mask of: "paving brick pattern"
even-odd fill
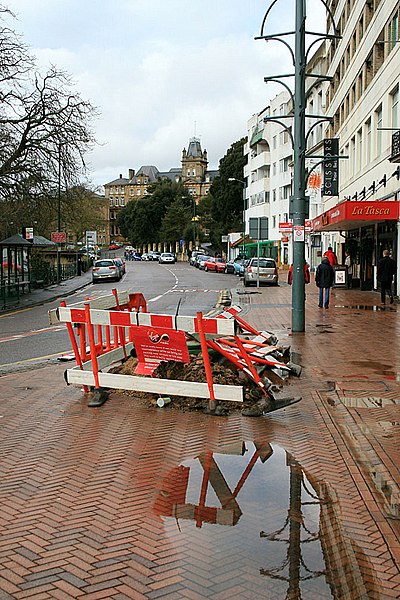
[[[116,392],[101,409],[89,409],[79,389],[64,386],[61,365],[0,378],[0,599],[74,599],[179,598],[279,599],[285,597],[278,583],[264,576],[238,549],[234,528],[205,525],[200,529],[161,515],[154,509],[171,472],[200,454],[219,451],[244,439],[280,446],[299,464],[322,501],[319,526],[331,595],[309,585],[303,598],[400,598],[400,538],[396,491],[399,481],[399,414],[396,359],[400,350],[397,306],[374,311],[361,308],[379,301],[378,295],[336,289],[329,311],[317,309],[316,289],[307,289],[307,333],[290,336],[290,289],[284,284],[278,288],[262,288],[261,292],[239,297],[248,312],[246,318],[259,328],[274,330],[283,342],[290,341],[305,369],[300,379],[291,380],[286,390],[303,396],[302,403],[259,419],[245,418],[237,414],[219,419],[198,414],[148,408]],[[348,406],[345,398],[387,398],[382,407]],[[251,550],[255,531],[247,532],[240,543]],[[179,496],[182,490],[177,484],[170,490]],[[220,540],[223,551],[217,552],[215,539]]]

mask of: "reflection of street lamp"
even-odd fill
[[[59,235],[61,228],[61,142],[58,148],[59,152],[58,159],[58,215],[57,230]],[[61,276],[61,247],[60,242],[58,242],[57,253],[57,284],[60,284]]]
[[[246,211],[246,182],[242,180],[236,178],[230,177],[232,178],[228,178],[228,181],[233,181],[240,182],[243,186],[243,258],[244,258],[246,254],[245,249],[245,239],[246,219],[245,215]]]

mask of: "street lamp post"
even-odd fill
[[[230,177],[232,178],[228,178],[228,181],[235,181],[241,183],[243,186],[243,229],[242,233],[243,241],[242,249],[243,253],[243,259],[245,256],[245,240],[246,218],[246,182],[242,180],[236,178]]]

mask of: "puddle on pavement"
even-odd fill
[[[382,362],[369,360],[363,360],[359,361],[349,361],[352,365],[364,367],[366,369],[371,369],[376,374],[381,375],[388,379],[400,380],[400,373],[394,370],[393,371],[393,366]]]
[[[163,519],[166,532],[174,540],[179,532],[179,546],[191,548],[200,561],[199,569],[208,570],[210,587],[214,579],[228,573],[228,563],[231,570],[230,577],[239,581],[241,577],[256,598],[264,597],[291,598],[346,598],[350,600],[367,596],[361,568],[367,569],[357,563],[356,550],[336,516],[339,512],[334,491],[325,483],[310,480],[296,461],[282,448],[274,444],[241,441],[216,452],[206,452],[172,469],[162,482],[153,509]],[[217,591],[208,586],[207,594]]]
[[[335,303],[335,308],[351,309],[360,310],[379,312],[380,311],[395,311],[396,313],[396,307],[395,309],[393,305],[385,305],[381,306],[377,305],[336,305]]]

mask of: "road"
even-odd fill
[[[206,314],[217,304],[221,290],[236,287],[239,280],[233,275],[219,274],[201,271],[185,263],[181,262],[171,265],[160,265],[155,262],[126,262],[127,271],[119,283],[103,282],[95,285],[91,284],[68,298],[68,304],[81,301],[88,297],[93,298],[110,293],[111,289],[141,291],[146,298],[149,312],[165,314],[175,314],[180,300],[179,315],[194,315],[198,310]],[[57,361],[61,354],[70,351],[70,344],[65,325],[48,326],[48,311],[58,306],[60,301],[17,311],[0,317],[0,374],[37,367],[40,364],[46,364]]]

